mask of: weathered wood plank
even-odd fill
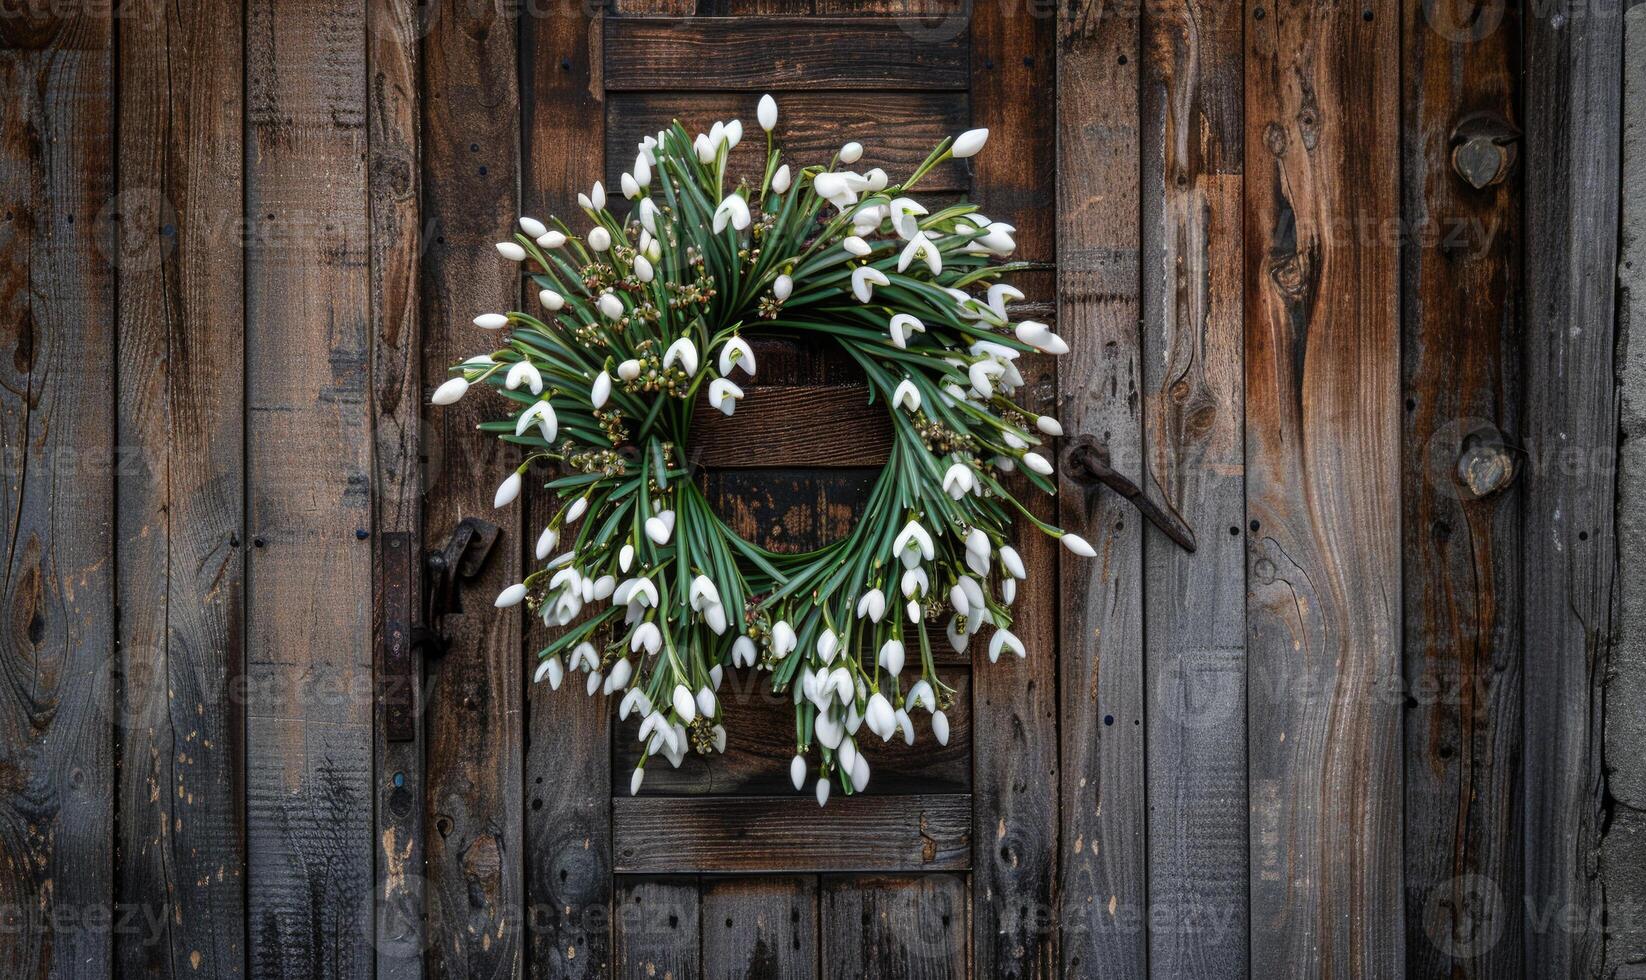
[[[1061,973],[1079,976],[1142,977],[1146,972],[1145,714],[1143,669],[1142,520],[1129,503],[1100,486],[1075,482],[1065,461],[1062,468],[1060,524],[1087,539],[1099,553],[1094,560],[1062,555],[1059,735],[1062,747],[1061,840]],[[1140,107],[1137,99],[1140,22],[1128,13],[1088,4],[1065,9],[1058,22],[1058,326],[1072,349],[1062,360],[1060,386],[1065,432],[1092,436],[1107,445],[1117,470],[1140,475],[1144,472],[1141,408],[1143,379],[1140,359]]]
[[[241,10],[200,3],[145,2],[123,7],[119,65],[119,195],[108,234],[119,277],[119,443],[125,464],[118,471],[118,594],[123,695],[120,721],[119,900],[154,928],[116,931],[118,971],[127,976],[177,975],[198,971],[223,977],[243,976],[246,966],[243,714],[241,697],[244,505],[243,458],[243,274],[238,226],[243,190]]]
[[[1518,783],[1521,754],[1520,496],[1518,486],[1500,487],[1516,467],[1503,434],[1520,431],[1519,173],[1506,171],[1500,183],[1476,189],[1454,170],[1454,154],[1487,149],[1462,145],[1453,133],[1466,117],[1504,134],[1515,132],[1520,28],[1516,6],[1472,0],[1407,5],[1404,12],[1402,252],[1402,513],[1405,664],[1405,899],[1407,970],[1410,976],[1505,977],[1523,975]]]
[[[734,532],[772,551],[796,553],[818,548],[845,535],[866,505],[879,471],[864,469],[828,470],[758,470],[710,469],[702,477],[705,494]]]
[[[773,695],[768,676],[729,668],[718,694],[728,735],[726,753],[709,757],[691,752],[679,768],[648,764],[641,795],[780,794],[794,792],[787,767],[795,752],[793,695]],[[953,707],[949,710],[950,736],[947,746],[938,746],[924,730],[915,748],[897,738],[888,744],[866,736],[858,744],[870,764],[872,776],[868,794],[969,792],[972,782],[971,672],[966,667],[944,667],[938,676],[956,691]],[[634,716],[619,725],[613,743],[612,771],[621,777],[639,764],[642,746],[636,739],[641,718]],[[626,784],[613,789],[626,795]]]
[[[1398,6],[1390,0],[1350,6],[1314,2],[1274,7],[1251,0],[1246,16],[1246,463],[1249,527],[1248,622],[1252,917],[1251,961],[1293,975],[1397,975],[1403,968],[1400,705],[1390,696],[1400,677],[1398,240],[1379,231],[1398,218]]]
[[[927,37],[918,22],[889,18],[740,17],[718,18],[614,18],[607,22],[605,42],[605,84],[608,91],[644,91],[677,89],[775,91],[799,89],[922,90],[961,90],[968,85],[967,36],[963,30],[951,36]]]
[[[373,469],[374,658],[380,707],[375,720],[375,946],[377,980],[420,980],[423,971],[425,859],[423,693],[420,671],[409,677],[388,671],[388,652],[392,644],[410,653],[411,631],[422,610],[422,468],[419,458],[419,438],[424,400],[419,319],[422,245],[419,139],[421,122],[420,7],[409,0],[369,0],[367,7],[367,100],[372,361]],[[386,698],[403,699],[415,725],[411,741],[391,741],[382,707]]]
[[[425,515],[426,535],[438,546],[464,516],[479,515],[499,525],[504,535],[482,574],[463,587],[463,614],[445,618],[452,644],[432,672],[427,719],[427,846],[428,972],[433,976],[511,976],[522,970],[524,941],[520,911],[524,903],[521,617],[518,610],[493,609],[492,596],[521,578],[522,525],[519,505],[493,510],[493,489],[519,461],[520,452],[475,434],[476,423],[497,413],[499,403],[481,394],[435,413],[431,434],[440,464],[431,467]],[[476,314],[517,308],[519,268],[499,257],[492,245],[508,237],[517,216],[521,137],[516,59],[517,24],[510,6],[500,2],[472,4],[452,0],[426,12],[430,24],[423,48],[423,198],[433,238],[425,257],[423,321],[427,326],[421,378],[429,389],[446,379],[448,366],[491,344],[470,322]]]
[[[867,385],[831,386],[749,384],[734,416],[728,418],[708,404],[706,392],[694,407],[691,455],[699,465],[748,468],[837,467],[883,467],[888,459],[892,444],[889,406],[883,397],[871,402]]]
[[[825,876],[822,888],[821,936],[822,972],[833,980],[878,980],[884,978],[945,980],[972,976],[968,920],[970,909],[966,878],[959,875],[935,874],[903,877],[880,876],[844,878]]]
[[[95,237],[111,221],[115,193],[110,8],[69,5],[7,11],[0,24],[0,165],[0,330],[7,353],[0,374],[0,512],[3,517],[5,630],[0,633],[0,903],[10,921],[0,937],[0,972],[22,978],[104,976],[112,965],[111,930],[96,919],[115,899],[112,853],[115,794],[114,727],[120,719],[114,595],[113,429],[108,408],[114,397],[114,267]]]
[[[620,873],[871,871],[966,870],[971,858],[971,796],[963,794],[912,796],[840,795],[832,797],[820,821],[816,801],[803,796],[757,797],[619,797],[612,800],[615,868]]]
[[[1155,530],[1144,534],[1148,803],[1149,968],[1153,975],[1238,978],[1248,975],[1248,861],[1245,714],[1245,609],[1242,196],[1242,4],[1228,0],[1164,5],[1144,20],[1142,108],[1143,317],[1142,368],[1149,489],[1170,501],[1197,531],[1197,552],[1189,554]]]
[[[701,935],[703,975],[711,980],[802,980],[823,975],[819,971],[819,915],[817,878],[760,877],[756,878],[704,878],[701,889]]]
[[[890,92],[820,91],[806,90],[779,95],[780,115],[775,135],[793,169],[827,164],[844,143],[858,140],[865,149],[861,160],[851,168],[862,172],[881,166],[895,182],[909,175],[941,139],[967,129],[971,111],[965,92],[894,91]],[[632,169],[638,141],[679,119],[691,132],[706,131],[715,120],[742,119],[749,137],[730,154],[730,172],[759,184],[767,146],[755,120],[756,93],[639,92],[614,94],[607,101],[606,186],[617,187],[622,172]],[[918,185],[923,195],[964,192],[971,178],[962,161],[949,161],[933,169]]]
[[[678,876],[663,878],[621,878],[616,895],[616,917],[613,940],[615,955],[615,976],[621,980],[695,980],[702,975],[699,883],[695,877]]]
[[[247,212],[255,222],[246,252],[246,449],[247,523],[253,544],[246,567],[246,653],[252,693],[247,709],[248,971],[261,977],[371,976],[372,853],[371,545],[356,535],[370,526],[369,309],[364,10],[359,3],[310,0],[297,3],[258,3],[247,7]]]
[[[536,684],[527,691],[526,797],[525,828],[530,974],[556,978],[606,978],[612,965],[612,905],[609,744],[612,705],[607,698],[588,698],[579,690],[550,691],[546,684]],[[570,3],[556,6],[549,17],[525,17],[522,23],[522,77],[526,79],[522,186],[526,213],[544,220],[548,215],[577,216],[576,195],[602,176],[605,120],[602,56],[603,18],[595,4]],[[529,532],[517,542],[524,555],[550,513],[546,493],[528,498]],[[534,670],[546,634],[537,620],[527,635],[524,670]]]
[[[1526,900],[1532,918],[1525,929],[1525,969],[1529,976],[1592,976],[1601,967],[1603,896],[1595,875],[1605,799],[1602,747],[1603,684],[1614,633],[1616,550],[1614,503],[1618,415],[1614,361],[1622,37],[1617,8],[1527,17],[1525,24],[1525,400],[1523,429],[1529,469],[1523,496],[1524,768],[1521,785]]]

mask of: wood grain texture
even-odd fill
[[[710,980],[796,980],[824,976],[819,969],[819,903],[817,878],[811,877],[703,878],[701,889],[701,944],[704,976]]]
[[[611,973],[613,896],[611,872],[610,777],[611,702],[570,689],[552,693],[546,684],[534,684],[526,693],[526,754],[525,867],[529,920],[528,967],[531,975],[558,978],[605,978]],[[604,89],[602,79],[603,18],[596,5],[568,3],[552,7],[552,15],[522,19],[522,78],[526,79],[522,184],[525,212],[544,220],[550,215],[577,216],[576,193],[587,190],[604,173]],[[548,494],[528,494],[529,532],[515,543],[523,558],[552,512]],[[533,670],[547,635],[538,621],[527,634],[523,669]]]
[[[822,973],[834,980],[924,980],[972,976],[968,921],[970,906],[966,877],[949,873],[913,876],[824,877],[822,887],[821,936]]]
[[[883,397],[871,404],[867,385],[828,387],[776,384],[748,385],[735,415],[728,418],[708,404],[706,392],[694,408],[691,455],[699,465],[725,467],[883,467],[890,455],[892,443],[889,409]]]
[[[1015,540],[1028,572],[1028,581],[1013,609],[1013,631],[1027,644],[1028,657],[988,663],[981,642],[971,647],[976,667],[973,680],[974,763],[972,967],[980,977],[1049,977],[1056,973],[1056,920],[1059,776],[1057,673],[1059,604],[1062,591],[1054,543],[1019,520]],[[988,216],[1017,226],[1015,260],[1050,261],[1055,254],[1054,221],[1057,125],[1053,108],[1055,20],[1047,10],[990,0],[974,5],[970,41],[973,125],[990,129],[990,144],[972,159],[974,197]],[[1028,410],[1059,415],[1057,370],[1052,357],[1030,356],[1018,362],[1025,379],[1020,401]],[[1018,477],[1010,488],[1040,519],[1055,523],[1057,503]],[[1043,281],[1030,273],[1014,280],[1031,301],[1047,302]]]
[[[10,922],[0,936],[0,973],[19,978],[100,976],[109,970],[113,951],[106,916],[115,897],[113,867],[115,785],[114,730],[119,714],[114,601],[113,427],[108,408],[115,397],[113,265],[96,238],[111,220],[114,189],[110,9],[70,6],[9,11],[0,28],[0,177],[0,332],[7,354],[0,369],[0,512],[3,516],[5,629],[0,632],[0,904]]]
[[[1528,749],[1521,783],[1526,903],[1535,916],[1525,927],[1525,968],[1528,976],[1591,976],[1600,968],[1603,936],[1598,924],[1605,901],[1595,875],[1606,788],[1601,761],[1603,686],[1614,631],[1616,554],[1614,502],[1618,413],[1614,366],[1622,25],[1615,10],[1602,14],[1527,17],[1525,28],[1525,275],[1524,440],[1530,466],[1523,497],[1524,735]],[[1555,908],[1571,926],[1552,925],[1546,914]]]
[[[767,676],[745,671],[728,671],[718,695],[728,735],[726,753],[710,757],[689,753],[679,769],[654,764],[647,767],[642,796],[780,794],[794,791],[787,766],[795,753],[794,738],[795,721],[792,695],[773,695]],[[950,734],[948,745],[939,746],[924,729],[915,747],[907,746],[900,737],[887,744],[866,736],[858,743],[874,774],[867,794],[968,792],[972,785],[971,672],[967,667],[941,667],[938,677],[956,691],[953,707],[949,710]],[[636,739],[641,719],[635,716],[619,724],[613,742],[612,771],[623,777],[640,761],[642,745]],[[618,785],[613,791],[627,794],[626,786]]]
[[[1146,972],[1147,880],[1142,577],[1143,521],[1129,503],[1100,486],[1075,483],[1063,462],[1059,524],[1091,542],[1098,557],[1061,556],[1060,740],[1062,747],[1061,845],[1061,971],[1072,976],[1142,977]],[[1144,380],[1140,361],[1140,108],[1137,97],[1141,26],[1136,18],[1092,3],[1066,9],[1058,23],[1058,327],[1072,349],[1061,365],[1060,390],[1065,431],[1094,437],[1107,445],[1116,470],[1141,476],[1144,471],[1141,407]]]
[[[915,91],[870,92],[805,90],[779,95],[779,119],[774,135],[792,168],[827,164],[846,141],[858,141],[864,146],[863,157],[850,168],[862,172],[880,166],[896,181],[910,174],[942,138],[957,134],[969,127],[970,109],[966,93]],[[715,120],[743,119],[748,136],[729,156],[729,174],[759,185],[765,164],[766,142],[755,120],[757,93],[687,92],[614,93],[607,101],[605,186],[618,188],[621,174],[633,168],[638,141],[679,119],[691,132],[706,132]],[[923,196],[965,192],[971,177],[963,162],[951,160],[934,168],[918,185]]]
[[[699,882],[694,876],[676,876],[655,878],[622,878],[616,890],[614,933],[614,976],[622,980],[696,980],[702,975]]]
[[[246,208],[255,221],[246,250],[246,447],[247,523],[253,544],[246,566],[246,652],[251,692],[247,708],[248,972],[264,978],[371,976],[372,858],[371,545],[355,535],[371,525],[369,384],[370,326],[365,109],[360,97],[366,86],[364,10],[356,3],[308,0],[247,7]]]
[[[491,600],[503,588],[520,580],[523,535],[519,504],[493,510],[494,487],[519,463],[519,451],[475,433],[476,423],[498,411],[483,395],[438,411],[429,434],[440,462],[431,468],[424,520],[430,542],[439,545],[465,516],[478,515],[500,526],[503,537],[482,574],[462,586],[462,614],[444,619],[451,645],[431,674],[427,720],[427,846],[428,974],[437,977],[510,977],[523,970],[524,854],[523,829],[522,625],[519,610],[496,610]],[[430,389],[448,377],[446,367],[490,345],[470,321],[477,314],[518,308],[518,266],[501,259],[492,245],[507,238],[517,216],[521,130],[516,61],[517,23],[508,4],[451,0],[428,12],[430,27],[424,46],[423,159],[424,209],[435,240],[425,255],[422,382]]]
[[[796,553],[818,548],[845,535],[864,509],[879,471],[859,468],[839,470],[801,469],[755,470],[710,468],[701,477],[706,496],[735,533],[775,552]]]
[[[797,17],[666,18],[614,18],[607,24],[605,44],[605,84],[608,91],[642,91],[675,89],[773,91],[800,89],[919,90],[961,90],[968,85],[966,32],[928,36],[917,21],[874,17],[833,18]]]
[[[417,980],[423,975],[424,921],[424,837],[425,743],[422,736],[423,688],[420,675],[390,678],[384,657],[390,643],[410,644],[413,624],[422,607],[422,466],[419,458],[423,403],[420,310],[422,229],[420,204],[421,18],[419,5],[407,0],[367,0],[367,141],[369,186],[373,449],[374,662],[379,694],[407,695],[416,731],[411,741],[390,741],[382,710],[375,715],[375,948],[378,980]],[[409,684],[410,690],[389,692],[390,684]],[[399,605],[390,609],[389,595],[398,597]]]
[[[1251,960],[1292,975],[1397,975],[1404,967],[1401,873],[1401,755],[1399,701],[1390,695],[1400,684],[1399,425],[1398,240],[1383,231],[1398,214],[1398,6],[1390,1],[1348,6],[1314,2],[1265,8],[1256,0],[1247,5],[1245,197],[1249,714],[1252,906]]]
[[[612,801],[615,870],[622,873],[872,871],[925,871],[966,870],[971,858],[971,797],[967,795],[887,796],[837,794],[831,798],[821,824],[816,801],[807,796],[753,797],[618,797]]]
[[[1153,975],[1238,978],[1248,975],[1248,858],[1245,710],[1244,374],[1242,215],[1242,4],[1229,0],[1165,5],[1143,22],[1142,109],[1142,364],[1149,491],[1172,503],[1197,533],[1197,551],[1188,553],[1153,529],[1144,532],[1144,636],[1146,640],[1148,840],[1149,967]]]
[[[119,279],[119,447],[126,462],[117,472],[118,530],[117,565],[122,684],[118,821],[120,903],[148,913],[156,931],[118,931],[118,970],[127,976],[178,976],[199,970],[226,977],[243,976],[246,966],[244,739],[242,618],[244,549],[243,397],[243,272],[237,224],[224,219],[241,213],[243,189],[241,12],[205,4],[144,2],[124,7],[119,42],[119,192],[109,236]]]
[[[1510,132],[1517,123],[1520,18],[1511,4],[1453,0],[1405,7],[1403,28],[1403,245],[1401,277],[1403,419],[1401,488],[1405,659],[1405,899],[1407,970],[1413,976],[1522,976],[1521,845],[1516,817],[1521,758],[1520,482],[1500,490],[1458,479],[1467,457],[1514,463],[1504,435],[1520,432],[1522,310],[1519,300],[1519,169],[1498,184],[1477,189],[1453,170],[1456,124],[1477,113],[1490,113]]]

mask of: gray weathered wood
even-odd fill
[[[968,892],[966,878],[957,875],[937,874],[912,876],[825,877],[822,885],[821,918],[821,973],[832,980],[922,980],[973,976],[968,937]]]
[[[803,980],[826,975],[819,972],[819,915],[817,878],[809,877],[704,878],[701,887],[701,944],[704,976],[710,980]]]
[[[702,975],[699,884],[697,878],[688,876],[654,878],[622,877],[616,889],[613,926],[614,976],[622,980],[695,980]]]

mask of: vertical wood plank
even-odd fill
[[[606,698],[585,697],[581,690],[551,691],[545,683],[527,689],[526,808],[525,814],[526,888],[531,912],[528,956],[532,975],[557,978],[607,977],[612,964],[611,793],[610,762],[611,702]],[[583,220],[575,197],[604,174],[604,91],[601,73],[603,20],[597,6],[574,0],[556,0],[540,15],[522,20],[522,77],[529,81],[524,117],[524,212],[544,220],[555,214],[575,225]],[[541,500],[527,499],[531,520],[519,544],[528,549],[553,511],[546,494]],[[539,621],[527,633],[523,669],[534,672],[547,634]]]
[[[1398,219],[1399,7],[1391,0],[1354,4],[1248,1],[1246,27],[1246,465],[1249,526],[1248,609],[1250,806],[1252,811],[1252,963],[1290,975],[1393,976],[1403,970],[1400,705],[1391,694],[1400,682],[1399,447],[1398,240],[1387,230]]]
[[[1142,102],[1143,322],[1144,415],[1151,490],[1172,502],[1197,533],[1197,552],[1189,554],[1154,529],[1145,531],[1145,613],[1147,714],[1149,965],[1155,976],[1244,977],[1248,970],[1248,859],[1245,712],[1244,374],[1242,226],[1243,108],[1241,99],[1243,5],[1237,0],[1190,1],[1145,8]]]
[[[242,11],[204,3],[164,4],[142,0],[121,8],[117,224],[107,229],[118,274],[119,353],[118,588],[123,694],[120,719],[119,902],[146,926],[117,932],[119,970],[128,977],[198,972],[227,977],[244,975],[246,958],[242,673],[243,469],[243,272],[239,232],[243,187]]]
[[[108,412],[115,395],[113,266],[94,240],[114,191],[110,12],[107,7],[70,5],[9,12],[0,25],[0,202],[0,332],[7,350],[0,373],[0,512],[3,516],[5,629],[0,634],[0,904],[13,920],[0,938],[0,972],[18,977],[107,975],[112,953],[106,915],[113,901],[114,715],[117,710],[113,552],[113,428]]]
[[[849,878],[829,876],[823,878],[821,908],[821,973],[832,980],[934,980],[973,976],[967,940],[969,904],[965,877],[959,875],[931,874],[905,877],[871,876]],[[978,965],[975,976],[1002,976],[989,971],[986,965]]]
[[[421,677],[391,677],[385,662],[390,643],[410,648],[412,626],[420,616],[423,543],[421,533],[422,469],[418,454],[423,405],[419,295],[422,236],[420,204],[420,74],[421,6],[408,0],[367,0],[367,99],[371,302],[373,454],[374,661],[378,694],[408,697],[415,733],[412,741],[390,741],[381,707],[375,717],[375,953],[378,980],[421,978],[423,972],[425,823],[422,804],[425,778]],[[408,690],[389,692],[389,684],[406,684]]]
[[[1603,898],[1595,876],[1606,786],[1601,759],[1603,684],[1613,636],[1615,562],[1614,495],[1618,406],[1614,378],[1614,359],[1622,41],[1620,7],[1562,10],[1526,18],[1526,53],[1525,290],[1527,318],[1525,364],[1525,440],[1531,468],[1524,490],[1525,770],[1521,787],[1525,822],[1526,972],[1534,976],[1590,976],[1601,963]]]
[[[1060,484],[1060,524],[1087,539],[1099,553],[1094,559],[1063,556],[1059,735],[1062,747],[1061,868],[1062,973],[1070,976],[1141,977],[1147,973],[1145,816],[1142,567],[1142,521],[1129,503],[1099,486],[1074,482],[1065,459]],[[1071,347],[1061,366],[1060,390],[1065,431],[1104,442],[1120,472],[1141,475],[1144,465],[1141,412],[1140,319],[1140,107],[1138,98],[1140,26],[1136,10],[1085,2],[1062,7],[1058,25],[1058,327]]]
[[[1520,846],[1518,839],[1521,691],[1519,595],[1520,497],[1517,485],[1499,486],[1519,461],[1508,452],[1505,435],[1520,429],[1519,170],[1505,174],[1501,182],[1477,188],[1454,171],[1454,154],[1484,151],[1455,137],[1459,124],[1506,134],[1515,131],[1520,30],[1515,5],[1483,0],[1446,0],[1403,5],[1402,206],[1402,513],[1405,664],[1405,879],[1407,970],[1413,976],[1506,977],[1521,975]]]
[[[979,977],[1044,977],[1056,973],[1056,921],[1058,809],[1056,546],[1042,535],[1025,530],[1017,541],[1032,583],[1015,605],[1013,630],[1029,645],[1029,657],[989,665],[974,644],[973,712],[976,726],[994,734],[974,741],[974,777],[972,961]],[[973,159],[973,197],[990,217],[1017,226],[1018,259],[1049,261],[1055,250],[1053,226],[1055,143],[1054,118],[1046,109],[1053,95],[1055,22],[1047,11],[1005,0],[978,0],[972,7],[971,39],[972,125],[991,129],[991,144]],[[1055,414],[1056,369],[1051,357],[1024,358],[1025,408]],[[1052,520],[1056,503],[1021,482],[1015,489],[1041,519]],[[950,36],[965,26],[955,17],[934,24],[934,37]]]
[[[704,879],[701,889],[701,923],[703,974],[710,980],[799,980],[818,976],[819,951],[818,946],[819,919],[817,878],[807,877]]]
[[[696,876],[658,878],[622,878],[616,889],[616,915],[613,940],[615,977],[619,980],[696,980],[702,975],[701,952],[700,889]]]
[[[372,867],[371,545],[356,534],[370,527],[369,302],[365,108],[365,17],[361,4],[332,0],[260,2],[247,7],[246,205],[253,229],[246,253],[246,443],[247,521],[253,544],[246,567],[246,642],[251,699],[247,707],[249,971],[261,977],[365,977],[371,975]]]
[[[475,432],[477,422],[497,414],[500,404],[488,391],[477,396],[433,413],[429,436],[440,463],[431,473],[424,524],[432,546],[439,546],[464,516],[478,515],[499,525],[504,535],[482,574],[462,587],[463,614],[445,618],[452,643],[431,674],[426,732],[428,743],[428,972],[431,976],[508,977],[522,972],[524,890],[521,618],[518,610],[495,610],[491,599],[508,584],[521,580],[519,505],[493,510],[494,488],[519,461],[520,452]],[[499,257],[493,244],[510,237],[516,218],[521,139],[517,68],[517,23],[512,6],[496,0],[447,0],[425,14],[430,20],[423,50],[424,202],[432,240],[425,261],[423,382],[430,390],[447,378],[447,366],[490,347],[492,341],[471,324],[474,315],[518,309],[520,267]]]

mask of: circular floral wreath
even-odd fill
[[[1000,480],[1020,466],[1032,484],[1052,494],[1052,464],[1034,448],[1062,427],[1014,402],[1022,352],[1064,353],[1068,346],[1042,322],[1012,321],[1006,304],[1023,294],[1002,281],[1015,230],[962,202],[931,212],[908,195],[920,179],[947,159],[974,156],[985,144],[985,128],[942,141],[900,185],[878,168],[850,173],[863,148],[848,142],[829,164],[792,172],[772,139],[778,107],[768,94],[757,109],[768,147],[761,179],[729,181],[728,154],[743,138],[736,120],[693,137],[678,123],[644,140],[621,191],[636,204],[624,221],[611,214],[601,185],[578,199],[592,226],[582,237],[523,216],[515,239],[496,246],[507,260],[532,264],[543,313],[487,313],[473,321],[484,330],[507,330],[502,348],[460,363],[432,398],[437,405],[453,404],[474,384],[490,383],[512,404],[509,417],[479,426],[531,451],[496,491],[496,507],[513,502],[533,461],[557,463],[545,487],[562,501],[534,549],[543,566],[497,596],[498,608],[526,602],[549,626],[568,627],[541,652],[537,678],[558,689],[568,671],[587,670],[587,693],[624,691],[619,717],[638,711],[644,752],[630,782],[637,793],[649,759],[660,754],[677,767],[688,750],[724,752],[727,738],[717,694],[726,664],[770,671],[775,692],[794,692],[796,752],[790,772],[797,790],[809,779],[808,753],[817,748],[815,792],[826,803],[833,777],[847,794],[865,789],[871,773],[857,743],[863,726],[883,740],[916,738],[912,710],[925,709],[937,742],[946,744],[952,691],[937,676],[926,623],[946,618],[947,641],[959,652],[987,624],[989,657],[1027,651],[1008,626],[1024,564],[1009,538],[1018,516],[1088,557],[1089,543],[1037,519]],[[735,377],[756,373],[754,333],[827,336],[861,367],[872,400],[882,400],[891,419],[892,449],[862,517],[842,540],[802,554],[776,554],[740,537],[717,515],[685,466],[694,404],[705,386],[711,406],[731,416],[744,393]]]

